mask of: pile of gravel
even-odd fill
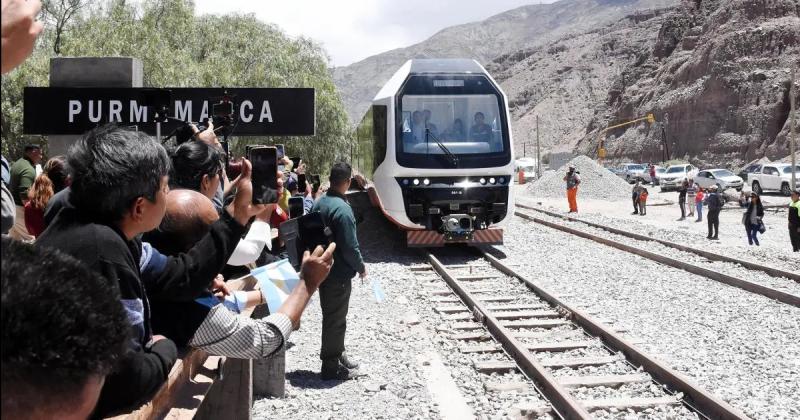
[[[582,155],[571,160],[567,166],[574,165],[580,174],[581,184],[578,192],[579,197],[616,201],[629,199],[632,187],[627,182],[610,171],[604,168],[590,158]],[[566,193],[566,186],[563,178],[566,173],[566,167],[561,170],[545,173],[540,179],[528,186],[526,194],[538,197],[563,197]]]

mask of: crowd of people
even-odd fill
[[[695,222],[703,222],[704,209],[706,209],[707,239],[712,240],[719,240],[720,214],[727,200],[724,194],[717,185],[712,185],[706,189],[702,188],[692,177],[686,177],[678,188],[678,204],[681,214],[677,221],[683,221],[690,217],[695,217]],[[742,222],[747,239],[749,245],[761,246],[757,234],[766,232],[767,228],[764,222],[764,207],[759,194],[742,190],[739,200],[739,206],[745,210],[742,216]],[[788,209],[788,227],[791,245],[794,252],[800,252],[800,191],[796,190],[791,193]],[[563,179],[566,184],[566,192],[570,213],[578,212],[577,201],[578,188],[581,182],[579,173],[574,166],[570,165]],[[633,215],[639,215],[643,216],[647,214],[647,202],[649,195],[647,188],[637,179],[632,189]],[[649,170],[654,185],[658,185],[654,167],[651,163]]]
[[[202,349],[210,354],[236,358],[267,358],[286,348],[312,295],[319,290],[323,317],[321,378],[343,380],[358,376],[358,365],[345,353],[344,340],[352,277],[367,277],[356,234],[356,219],[345,197],[354,176],[350,165],[341,161],[331,167],[328,187],[309,181],[301,192],[297,178],[307,169],[304,161],[293,169],[291,159],[281,162],[286,170],[278,173],[278,201],[271,204],[253,204],[252,164],[242,157],[240,173],[231,180],[226,173],[225,154],[211,123],[205,131],[194,129],[195,137],[169,151],[148,134],[111,125],[99,126],[80,137],[65,155],[44,160],[41,145],[26,145],[22,156],[10,165],[3,158],[2,207],[2,411],[8,418],[100,418],[130,411],[151,399],[166,381],[182,347]],[[247,309],[265,302],[264,287],[248,291],[231,291],[225,281],[258,265],[283,262],[286,252],[274,231],[289,219],[289,199],[302,196],[303,214],[319,212],[331,234],[329,246],[306,250],[296,276],[300,280],[278,309],[265,318],[255,319],[243,314]],[[4,73],[19,65],[30,52],[42,25],[34,20],[41,6],[37,0],[3,0],[2,65]]]

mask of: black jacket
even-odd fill
[[[800,209],[797,207],[790,206],[789,208],[788,215],[788,221],[791,226],[796,228],[800,227]]]
[[[763,218],[764,214],[764,209],[760,199],[754,206],[754,202],[751,200],[745,213],[743,220],[747,226],[750,224],[750,218],[753,211],[757,211],[756,212],[757,217]]]
[[[129,343],[127,355],[107,378],[95,412],[95,416],[105,416],[135,408],[153,396],[166,379],[177,357],[176,347],[171,340],[161,340],[149,349],[145,346],[152,338],[149,297],[156,296],[179,300],[191,300],[199,296],[225,264],[243,233],[244,228],[227,215],[213,224],[210,232],[189,252],[175,257],[166,257],[159,261],[158,275],[142,277],[139,269],[142,256],[142,243],[138,238],[130,241],[115,227],[93,222],[73,208],[65,207],[58,214],[51,224],[36,241],[37,246],[51,247],[67,253],[82,261],[109,280],[110,287],[117,287],[133,332]]]

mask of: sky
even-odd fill
[[[291,36],[303,35],[321,43],[331,58],[332,66],[344,66],[382,52],[415,44],[426,39],[440,30],[453,25],[482,20],[495,14],[527,4],[549,3],[554,0],[418,0],[199,0],[195,0],[196,11],[201,14],[209,13],[220,14],[233,12],[244,13],[254,13],[260,20],[276,24]]]

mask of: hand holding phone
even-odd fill
[[[277,202],[278,198],[277,191],[277,161],[276,157],[277,153],[276,148],[263,146],[251,148],[249,151],[253,166],[253,178],[252,182],[253,194],[252,196],[253,204],[268,204]]]

